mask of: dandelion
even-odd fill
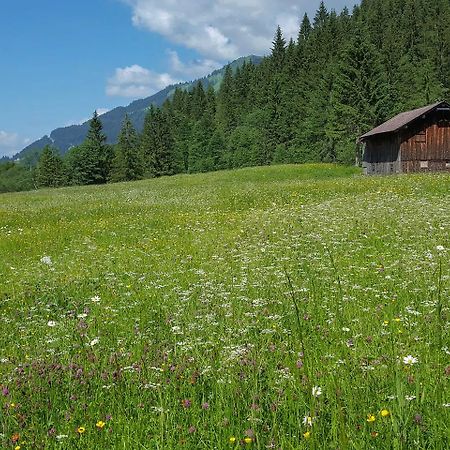
[[[14,447],[14,450],[19,450],[22,448],[20,447],[22,446],[18,445]]]
[[[368,423],[372,423],[375,422],[376,418],[375,415],[371,414],[368,414],[367,419],[366,419]]]
[[[309,431],[307,431],[303,433],[303,437],[306,439],[309,439],[311,435],[311,432]]]
[[[253,440],[252,438],[247,436],[248,437],[246,437],[243,439],[246,444],[250,444],[254,441]]]
[[[232,436],[229,438],[229,443],[232,444],[234,444],[236,441],[236,437]]]
[[[382,409],[380,413],[380,415],[384,418],[388,417],[390,414],[390,412],[386,409]]]
[[[79,426],[81,427],[77,427],[76,432],[80,435],[82,435],[86,431],[85,427]]]
[[[100,430],[102,430],[104,428],[105,424],[106,423],[100,420],[96,423],[96,428]]]
[[[317,386],[314,386],[312,389],[312,396],[317,398],[318,397],[322,394],[322,390],[321,387]]]
[[[404,357],[403,358],[403,363],[406,365],[410,366],[414,364],[418,363],[418,359],[417,358],[412,356],[413,355],[409,355]]]

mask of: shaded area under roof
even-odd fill
[[[395,132],[399,130],[413,121],[421,117],[422,115],[427,114],[440,106],[444,106],[449,107],[450,105],[446,101],[442,101],[430,105],[409,111],[401,113],[385,122],[372,130],[368,132],[360,137],[360,141],[363,141],[372,136],[373,136],[385,133]]]

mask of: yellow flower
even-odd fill
[[[384,418],[389,416],[390,414],[390,413],[387,409],[383,409],[382,411],[381,409],[380,415]]]
[[[86,431],[85,427],[78,427],[76,430],[76,432],[80,434],[80,435],[84,433]]]
[[[306,439],[309,439],[311,435],[311,432],[309,431],[305,431],[307,432],[303,433],[303,437]]]
[[[372,423],[373,421],[374,423],[376,419],[375,415],[371,414],[368,414],[367,418],[367,422]]]
[[[397,318],[399,317],[395,318],[394,319],[395,322],[400,322],[401,320],[401,318]]]
[[[19,450],[22,448],[20,447],[22,446],[18,445],[13,449],[15,450]]]
[[[232,436],[229,438],[229,442],[232,444],[234,444],[236,441],[236,437]]]
[[[101,430],[105,426],[105,422],[101,421],[100,419],[96,424],[96,427]]]
[[[389,321],[388,320],[384,320],[383,324],[386,325],[390,324],[389,323]]]
[[[252,438],[251,438],[247,436],[247,437],[244,438],[244,442],[247,444],[248,444],[252,443],[253,439],[252,441]]]

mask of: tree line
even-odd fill
[[[258,65],[247,63],[233,71],[230,66],[226,68],[220,88],[216,91],[212,88],[205,89],[200,81],[190,90],[176,89],[172,97],[159,108],[149,107],[143,128],[140,133],[135,130],[129,117],[125,118],[117,144],[113,146],[106,144],[99,117],[94,113],[86,140],[82,145],[71,149],[63,159],[51,148],[44,149],[36,170],[37,185],[91,184],[132,180],[149,177],[282,163],[329,162],[351,164],[359,160],[358,136],[400,112],[444,99],[450,88],[450,3],[446,0],[363,0],[350,12],[346,7],[338,14],[321,3],[312,21],[305,13],[300,25],[297,39],[287,42],[280,27],[276,31],[270,54]]]

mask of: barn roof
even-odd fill
[[[381,134],[395,132],[419,118],[423,115],[427,114],[440,106],[450,106],[446,101],[442,101],[430,105],[409,111],[401,113],[382,124],[365,134],[360,137],[360,141],[363,141],[370,137]]]

